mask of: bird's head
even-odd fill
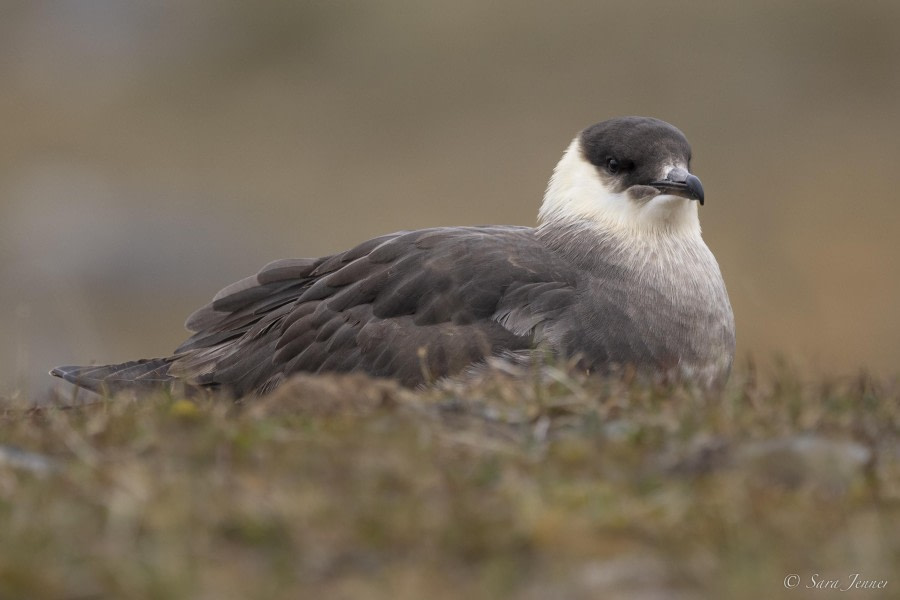
[[[643,117],[622,117],[600,122],[585,129],[573,140],[555,169],[545,194],[539,217],[541,224],[586,224],[604,229],[640,233],[650,232],[699,234],[698,205],[704,203],[704,193],[700,180],[690,173],[691,149],[684,135],[675,127],[658,119]]]

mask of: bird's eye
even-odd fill
[[[619,162],[614,158],[610,158],[607,160],[606,167],[608,172],[613,175],[618,173],[620,169]]]

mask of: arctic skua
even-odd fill
[[[627,367],[653,377],[690,380],[705,386],[718,386],[729,376],[735,345],[733,314],[718,264],[701,236],[698,208],[705,200],[701,181],[690,172],[691,149],[684,135],[676,127],[652,117],[622,117],[600,122],[577,134],[554,169],[540,209],[537,227],[507,226],[444,227],[394,233],[374,238],[346,251],[321,258],[277,260],[255,274],[227,287],[187,319],[186,327],[194,333],[169,356],[103,366],[68,366],[55,368],[50,373],[85,389],[112,393],[124,388],[151,388],[177,382],[195,387],[225,390],[237,396],[268,392],[294,373],[361,372],[415,386],[463,373],[497,360],[524,364],[549,355],[596,374]]]

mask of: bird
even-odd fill
[[[426,386],[447,378],[460,377],[498,361],[527,366],[550,358],[567,361],[586,373],[609,374],[627,369],[651,377],[694,382],[708,388],[721,386],[729,376],[735,352],[734,316],[719,265],[700,234],[699,207],[706,201],[700,179],[691,172],[692,149],[681,130],[657,118],[629,116],[608,119],[581,130],[566,148],[546,187],[536,226],[455,226],[396,232],[371,239],[345,251],[317,258],[292,258],[273,261],[253,275],[226,287],[185,321],[192,335],[169,356],[101,366],[60,366],[50,373],[91,392],[114,393],[123,389],[151,389],[179,382],[193,389],[222,390],[237,397],[266,394],[295,373],[361,373],[395,380],[407,387]]]

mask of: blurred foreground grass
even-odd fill
[[[771,377],[758,377],[747,367],[720,394],[577,378],[560,372],[545,384],[493,374],[479,381],[414,392],[359,376],[299,378],[265,398],[236,403],[219,398],[119,397],[84,406],[31,408],[16,398],[4,399],[0,440],[0,598],[504,598],[749,598],[896,597],[900,582],[900,384],[866,377],[805,383],[787,370]],[[847,584],[854,572],[862,579],[888,581],[885,589],[846,592],[806,589],[814,576]],[[799,574],[798,589],[784,589],[786,575]]]

